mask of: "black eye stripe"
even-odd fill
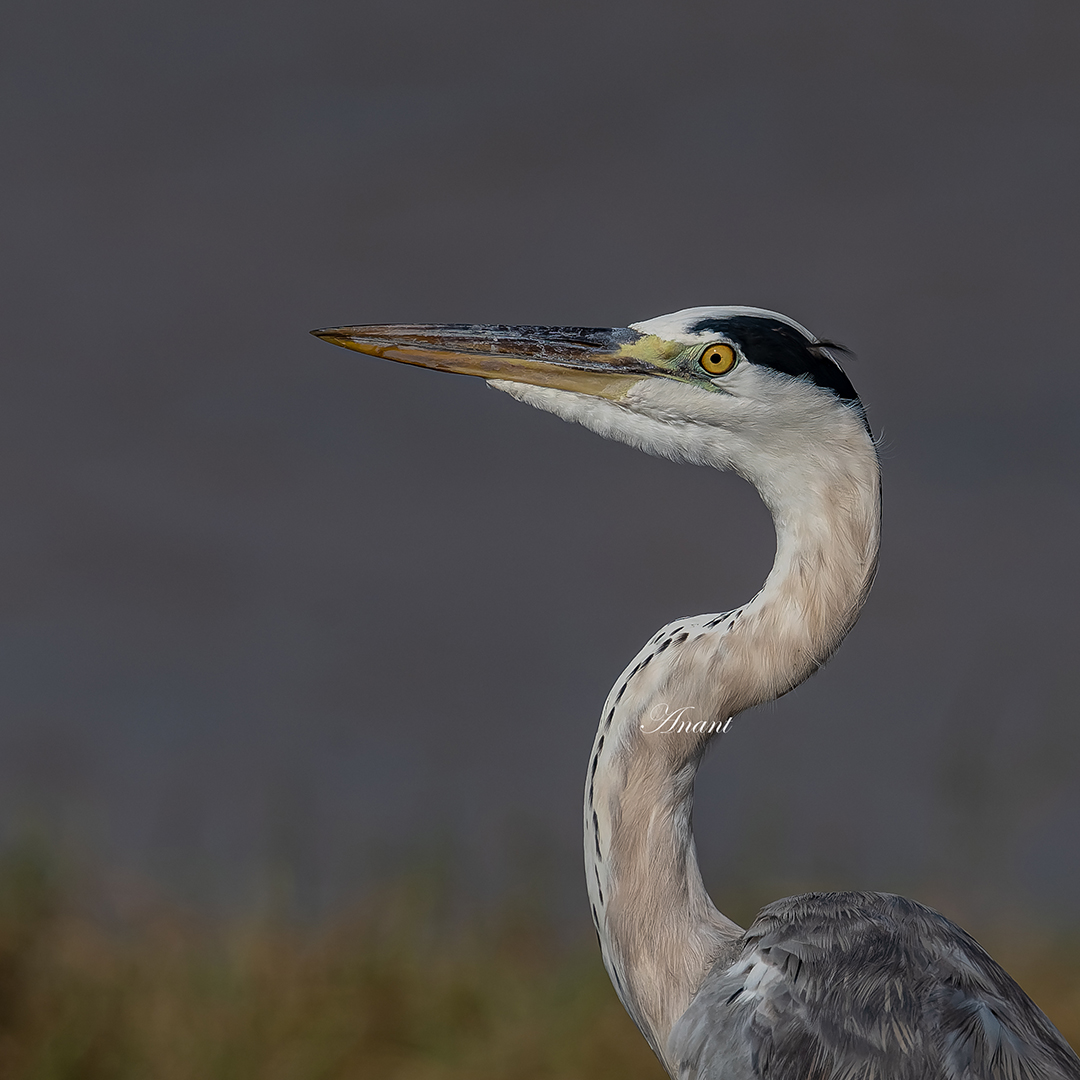
[[[826,353],[821,345],[810,341],[789,324],[762,316],[739,315],[726,318],[703,319],[688,328],[693,333],[721,333],[738,344],[748,362],[796,377],[806,377],[823,389],[829,390],[841,400],[850,403],[861,404],[852,384],[838,364]]]

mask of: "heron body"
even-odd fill
[[[810,894],[773,903],[745,931],[717,910],[702,885],[691,829],[694,777],[708,743],[735,715],[794,689],[830,657],[858,616],[874,577],[879,541],[880,491],[877,455],[860,400],[827,345],[785,316],[751,307],[694,308],[620,329],[477,326],[361,326],[315,331],[337,344],[403,362],[474,375],[527,403],[659,456],[736,471],[755,486],[773,516],[777,537],[775,564],[758,595],[736,610],[679,619],[655,635],[616,682],[604,706],[589,763],[584,802],[585,863],[592,915],[607,969],[619,997],[672,1078],[878,1079],[1080,1078],[1080,1060],[1023,991],[958,926],[911,900],[873,893]]]

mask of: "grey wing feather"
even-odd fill
[[[912,901],[884,894],[836,893],[792,897],[765,907],[745,936],[742,951],[735,963],[715,966],[670,1034],[667,1052],[678,1080],[1024,1080],[1080,1080],[1080,1060],[1046,1017],[969,935],[934,911]]]

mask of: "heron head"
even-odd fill
[[[806,446],[867,425],[861,402],[829,348],[800,325],[778,313],[750,307],[699,307],[617,328],[480,325],[378,325],[337,327],[313,331],[319,337],[348,348],[400,362],[477,376],[520,400],[583,424],[601,434],[663,456],[749,471],[744,459],[767,447],[774,460],[786,445],[796,454]]]

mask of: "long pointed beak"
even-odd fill
[[[312,330],[314,335],[345,348],[404,363],[494,380],[514,381],[615,399],[623,397],[629,388],[643,378],[670,374],[659,362],[674,350],[672,344],[631,329],[448,324],[438,325],[368,325]]]

